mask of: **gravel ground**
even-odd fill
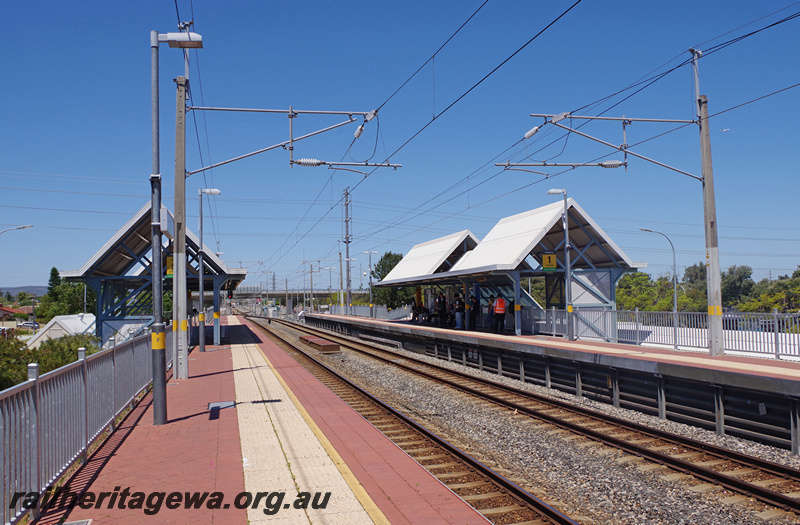
[[[718,500],[734,495],[720,489],[700,493],[689,490],[702,482],[691,478],[668,481],[662,478],[675,472],[666,469],[640,470],[650,464],[642,460],[619,462],[627,454],[602,446],[580,446],[587,441],[554,431],[554,427],[533,423],[506,410],[487,406],[441,385],[433,385],[408,373],[389,369],[373,360],[346,351],[340,355],[322,356],[333,367],[360,381],[369,391],[439,432],[468,452],[496,468],[506,469],[508,477],[579,521],[600,524],[742,524],[764,522],[757,514],[770,508],[752,500],[726,505]],[[599,403],[560,392],[471,369],[474,374],[553,398],[563,400],[632,421],[800,468],[800,460],[783,450],[731,437],[721,437],[711,432]],[[397,350],[398,353],[463,370],[461,365]],[[800,519],[789,513],[771,519],[770,523],[800,523]]]

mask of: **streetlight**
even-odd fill
[[[568,201],[566,189],[551,189],[547,191],[547,195],[555,195],[562,194],[564,199],[564,208],[562,220],[565,238],[565,299],[566,313],[567,337],[569,341],[574,340],[574,334],[572,318],[573,308],[571,301],[571,264],[569,238],[568,213]]]
[[[4,233],[9,231],[16,230],[31,228],[34,226],[32,225],[22,225],[24,226],[19,226],[11,228],[10,228],[0,231],[0,234]]]
[[[154,322],[151,328],[152,353],[154,425],[167,424],[166,382],[165,328],[163,322],[163,274],[161,257],[162,253],[161,218],[160,130],[159,113],[159,44],[166,41],[170,47],[187,48],[202,48],[202,37],[195,33],[172,33],[160,34],[156,31],[150,32],[151,59],[151,88],[152,140],[151,204],[152,293]],[[174,297],[176,302],[180,301],[180,297]]]
[[[641,231],[655,233],[662,235],[667,239],[671,247],[673,255],[673,314],[674,336],[674,346],[676,350],[678,347],[678,334],[677,311],[677,282],[676,259],[674,246],[668,236],[662,232],[645,228],[640,228]]]
[[[220,195],[220,189],[214,189],[200,188],[198,192],[199,198],[199,250],[198,254],[199,264],[199,295],[200,307],[198,323],[199,331],[199,352],[205,352],[205,320],[204,297],[204,265],[203,232],[203,208],[202,203],[203,199],[203,195]]]
[[[379,253],[376,251],[364,251],[363,254],[369,254],[369,269],[368,267],[369,275],[369,287],[370,317],[374,317],[373,291],[372,280],[372,272],[371,255]]]

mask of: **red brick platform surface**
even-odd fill
[[[147,501],[141,509],[119,508],[122,492],[129,487],[129,493],[142,492],[149,497],[154,492],[222,492],[227,503],[232,503],[238,493],[245,490],[236,408],[208,411],[208,403],[235,400],[230,348],[203,353],[192,351],[189,363],[190,380],[168,380],[167,388],[168,410],[168,425],[153,426],[152,395],[148,394],[138,406],[70,482],[70,490],[79,493],[83,491],[118,493],[112,509],[108,509],[109,495],[98,508],[84,509],[77,507],[70,512],[54,510],[46,513],[38,523],[46,524],[92,518],[92,524],[137,524],[141,523],[210,524],[246,523],[246,510],[238,510],[231,504],[228,509],[210,510],[204,506],[199,509],[167,509],[165,496],[159,512],[146,515]],[[154,509],[158,496],[153,496],[150,507]],[[125,507],[133,500],[128,496]]]
[[[452,524],[487,523],[486,519],[453,493],[323,385],[305,369],[275,345],[256,335],[257,327],[241,317],[241,322],[253,331],[254,340],[331,443],[375,503],[392,524]]]
[[[168,380],[168,424],[154,427],[151,395],[146,396],[105,443],[71,479],[69,485],[71,492],[110,493],[97,508],[47,511],[37,523],[44,524],[91,519],[93,524],[185,523],[200,524],[247,524],[247,511],[234,508],[233,500],[244,490],[244,474],[236,407],[210,411],[208,403],[236,400],[231,354],[239,344],[255,343],[263,352],[390,523],[394,524],[487,523],[484,517],[450,491],[276,346],[262,339],[254,326],[242,319],[246,326],[229,326],[230,344],[226,340],[221,347],[207,346],[210,351],[201,354],[195,350],[190,353],[188,380]],[[174,492],[220,492],[229,508],[209,509],[205,502],[199,509],[167,508],[168,495]],[[158,512],[148,514],[143,510],[156,507],[156,499],[138,509],[128,508],[137,491],[150,498],[153,493],[165,493]],[[123,509],[119,504],[128,488]]]

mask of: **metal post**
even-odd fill
[[[151,267],[153,314],[154,322],[151,328],[151,336],[154,426],[166,424],[166,378],[165,327],[163,323],[163,275],[162,256],[161,207],[160,141],[159,98],[159,66],[158,31],[151,31],[150,37],[151,49],[151,97],[152,129],[152,167],[150,179],[151,183]],[[88,414],[86,424],[88,432]]]
[[[571,302],[571,264],[569,238],[568,211],[568,204],[567,193],[565,189],[564,194],[564,215],[563,219],[565,235],[565,258],[566,264],[565,287],[566,314],[567,332],[567,337],[569,341],[574,341],[573,312],[573,306]]]
[[[204,261],[203,238],[203,208],[202,204],[203,196],[203,192],[201,188],[198,190],[199,200],[199,245],[198,249],[199,271],[198,279],[199,285],[199,302],[198,331],[198,342],[199,352],[205,352],[205,320],[204,297]]]
[[[800,401],[795,398],[790,398],[789,402],[790,404],[789,416],[790,420],[791,438],[791,451],[792,455],[796,455],[800,454]]]
[[[697,60],[702,54],[699,50],[691,49],[697,105],[702,164],[702,175],[705,233],[706,255],[706,268],[708,307],[708,332],[709,352],[711,356],[724,356],[721,289],[721,275],[719,261],[719,252],[712,162],[710,142],[710,133],[708,125],[708,98],[699,92],[699,76]]]
[[[663,376],[659,374],[655,374],[658,379],[657,395],[658,409],[658,417],[661,419],[666,419],[666,389],[665,380]]]
[[[339,300],[340,308],[339,315],[344,314],[343,307],[344,307],[343,296],[344,298],[343,291],[343,277],[342,254],[339,250],[339,260],[340,266],[339,271],[340,269],[339,276]]]
[[[351,298],[351,281],[350,258],[349,248],[350,240],[350,232],[349,225],[350,227],[349,207],[350,203],[349,196],[349,187],[344,190],[345,223],[345,237],[344,242],[346,246],[346,254],[345,258],[346,266],[346,295],[347,313],[351,314],[352,299]]]
[[[780,359],[780,332],[781,334],[780,320],[777,308],[773,308],[773,325],[774,335],[775,357],[776,359]]]
[[[520,296],[520,282],[519,273],[515,272],[513,275],[514,287],[514,310],[513,314],[515,335],[520,336],[522,335],[522,326]]]
[[[28,381],[34,381],[33,396],[32,395],[33,411],[30,423],[33,428],[29,430],[28,438],[35,441],[35,446],[36,454],[35,465],[32,465],[32,476],[33,486],[30,487],[30,492],[40,493],[42,488],[41,477],[42,464],[41,435],[42,437],[40,406],[39,371],[39,365],[36,363],[29,363],[27,369],[27,377]],[[38,517],[39,511],[38,506],[33,509],[34,518]]]
[[[176,80],[177,87],[176,104],[176,138],[174,208],[175,214],[174,220],[175,224],[173,293],[173,317],[174,329],[177,333],[176,343],[177,355],[177,362],[174,367],[176,379],[188,379],[188,337],[186,270],[187,263],[186,254],[185,221],[186,217],[185,210],[185,118],[186,78],[180,75]]]
[[[214,341],[214,345],[221,345],[220,322],[220,286],[217,282],[217,279],[213,279],[213,319]]]
[[[374,318],[373,290],[372,277],[372,272],[371,255],[377,252],[368,251],[369,257],[369,266],[368,270],[369,274],[369,292],[370,314],[370,318]]]
[[[674,339],[674,347],[677,351],[678,345],[678,336],[677,307],[677,281],[676,252],[673,244],[667,235],[662,232],[650,229],[640,228],[643,231],[660,234],[665,237],[670,244],[673,256],[673,317]]]
[[[78,349],[78,359],[81,363],[81,369],[83,385],[83,409],[82,420],[81,422],[83,426],[83,447],[80,455],[82,463],[86,463],[88,458],[89,438],[88,431],[89,423],[88,414],[89,410],[88,389],[88,366],[86,362],[86,350],[83,346]]]

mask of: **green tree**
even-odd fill
[[[783,279],[775,281],[761,280],[754,288],[754,293],[748,298],[737,305],[740,310],[748,312],[769,312],[775,309],[784,313],[800,311],[800,274],[796,271],[791,278]]]
[[[37,309],[37,318],[43,322],[47,322],[54,317],[58,315],[73,315],[84,311],[84,294],[85,284],[62,281],[60,284],[56,285],[52,293],[49,293],[43,297]],[[96,311],[96,297],[93,289],[87,286],[86,291],[86,312],[92,312]]]
[[[537,301],[537,303],[543,307],[546,305],[545,277],[534,277],[527,279],[531,292],[530,294],[533,299]]]
[[[688,267],[684,270],[683,282],[695,286],[702,287],[706,287],[706,266],[701,262]]]
[[[78,348],[83,347],[87,349],[87,356],[99,351],[99,341],[95,336],[81,335],[74,335],[46,341],[37,349],[28,349],[25,343],[12,336],[7,339],[0,339],[0,390],[4,390],[27,380],[27,364],[32,363],[39,363],[39,374],[44,374],[77,360]]]
[[[19,291],[16,298],[18,304],[21,306],[29,306],[33,304],[33,298],[34,297],[23,291]]]
[[[622,277],[618,283],[616,293],[617,310],[633,310],[638,307],[641,310],[652,310],[656,302],[656,292],[654,284],[650,275],[645,272],[636,272],[632,273],[628,273]]]
[[[374,295],[375,304],[381,304],[385,305],[389,308],[396,308],[410,303],[414,295],[414,287],[379,287],[375,288]],[[383,280],[389,273],[402,259],[403,255],[390,252],[386,252],[376,264],[372,272],[373,279]]]
[[[56,267],[52,267],[50,273],[48,284],[47,294],[57,300],[58,299],[56,289],[62,282],[58,271]]]
[[[14,297],[12,295],[9,291],[6,291],[5,294],[5,299],[10,303],[14,301]]]
[[[723,306],[729,307],[735,306],[744,299],[749,298],[756,283],[751,279],[752,274],[752,268],[748,266],[739,266],[733,265],[721,274],[721,289]]]
[[[17,339],[13,330],[11,330],[8,339],[0,339],[0,390],[4,390],[22,382],[27,379],[27,366],[30,356],[25,343]]]

